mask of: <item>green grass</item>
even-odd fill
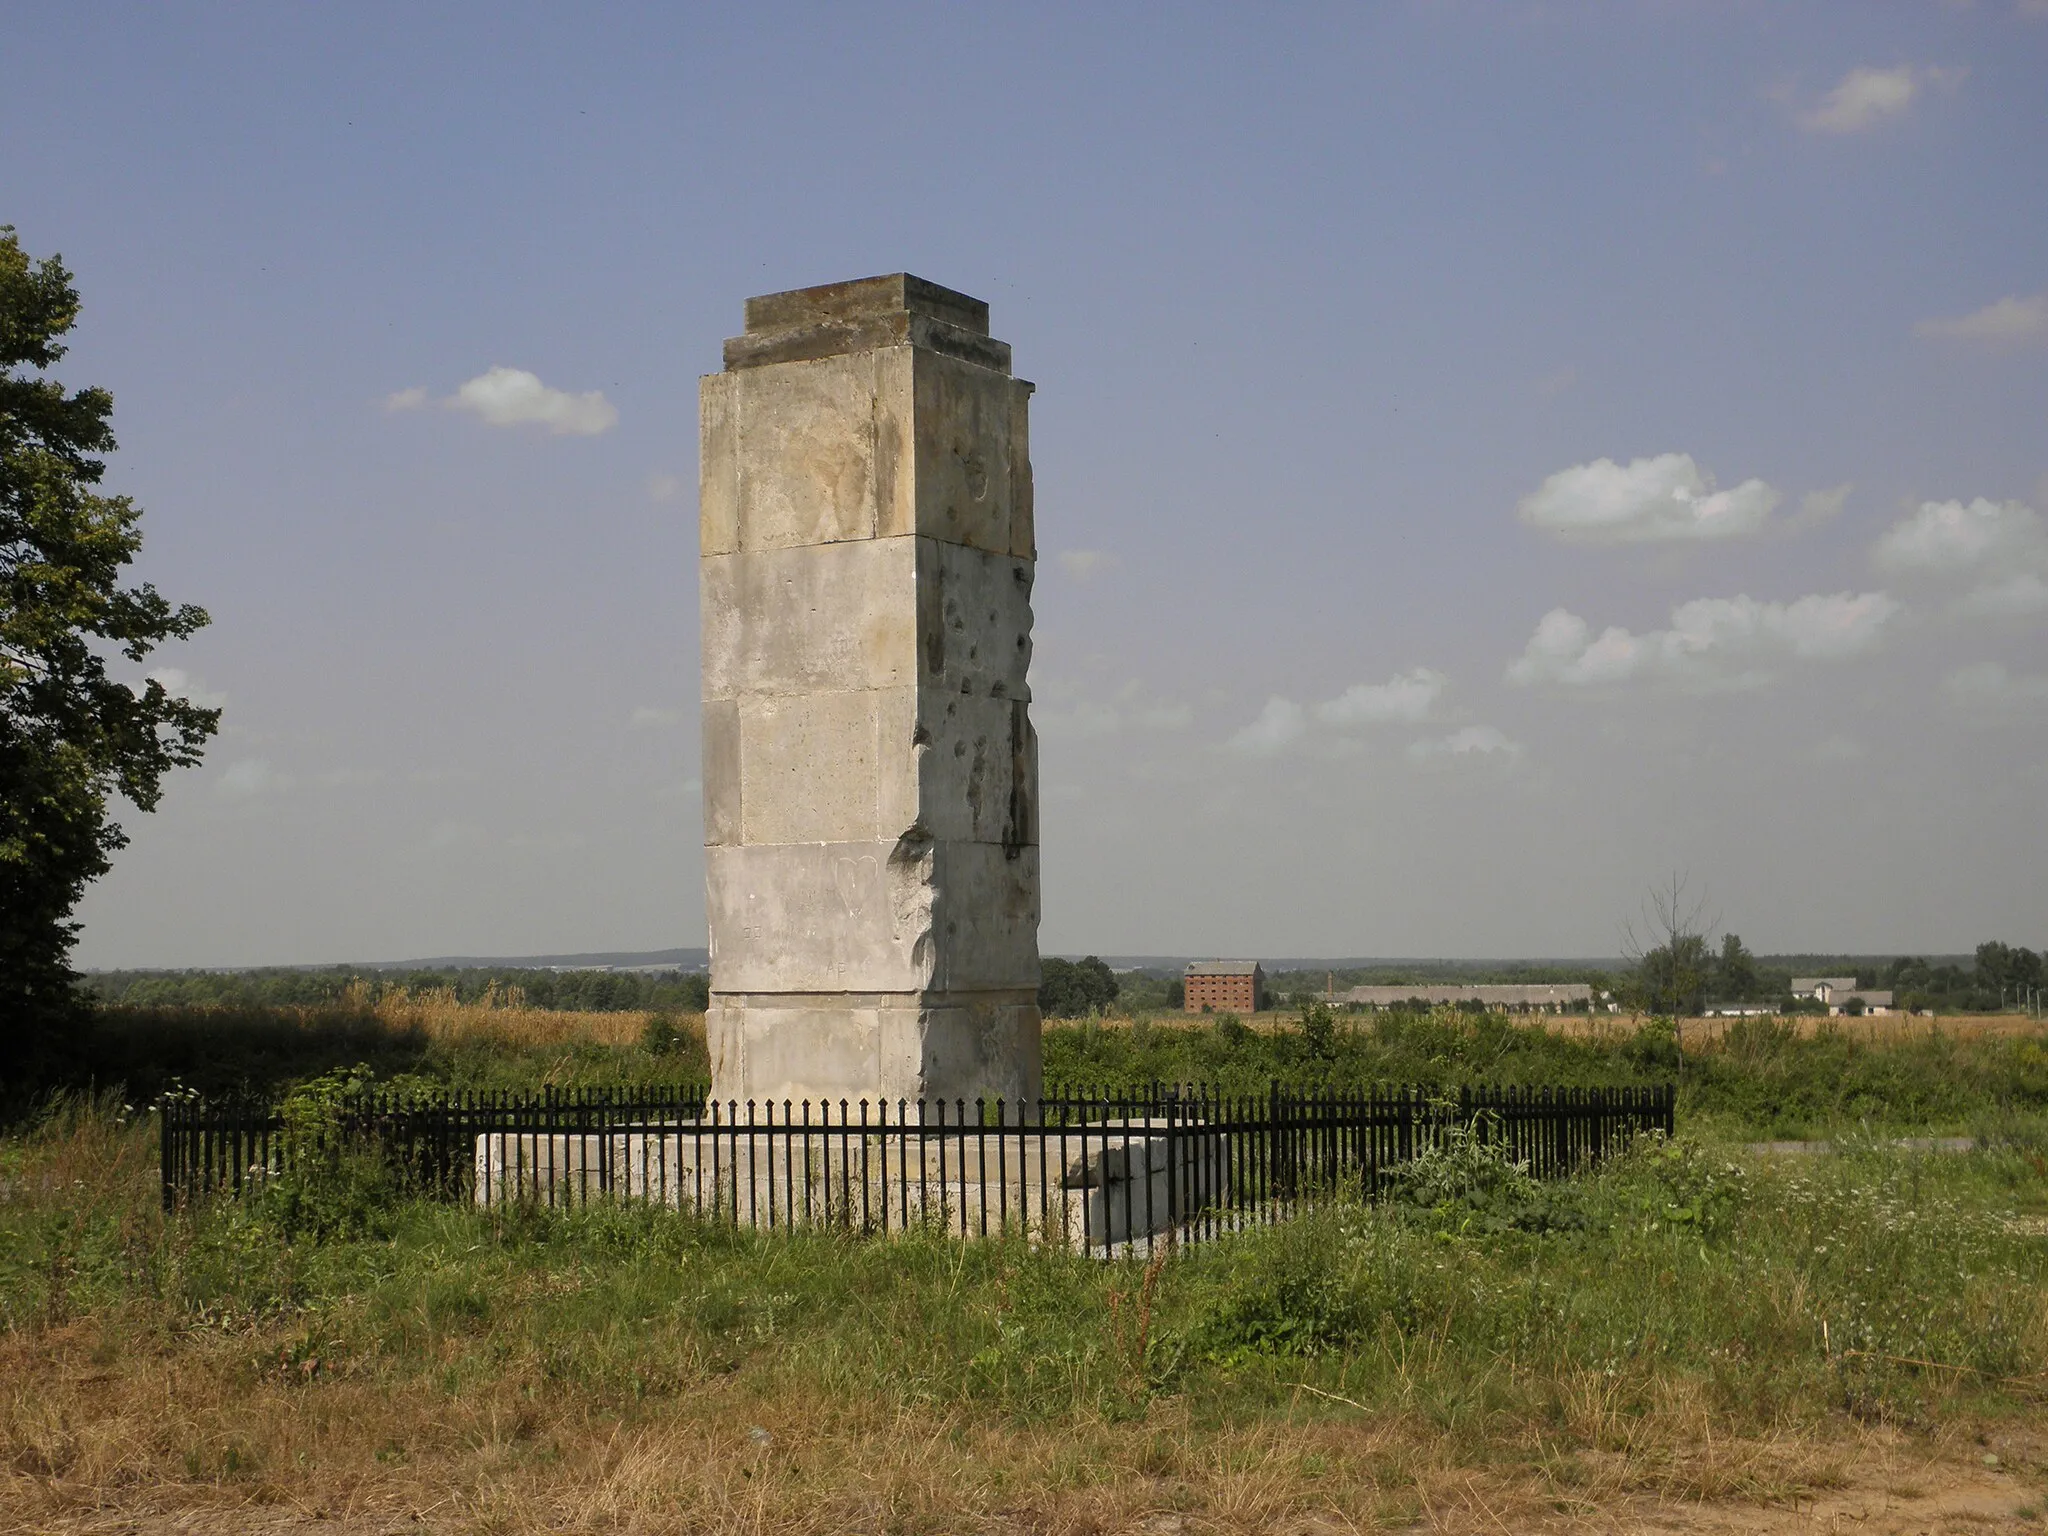
[[[1402,1457],[1483,1467],[1557,1491],[1592,1486],[1598,1455],[1622,1456],[1633,1482],[1685,1498],[1798,1488],[1823,1471],[1759,1475],[1754,1456],[1713,1469],[1700,1441],[1795,1446],[1849,1422],[1922,1428],[2025,1420],[2048,1392],[2048,1125],[2028,1121],[2006,1145],[1966,1155],[1917,1156],[1871,1141],[1834,1157],[1760,1161],[1691,1139],[1649,1145],[1585,1178],[1538,1186],[1472,1144],[1411,1170],[1384,1205],[1337,1202],[1285,1224],[1182,1250],[1167,1263],[1105,1262],[1011,1241],[752,1234],[644,1208],[481,1211],[361,1196],[349,1220],[309,1220],[303,1202],[223,1201],[169,1217],[157,1207],[149,1124],[75,1107],[0,1146],[0,1426],[0,1461],[52,1500],[105,1500],[118,1487],[216,1489],[223,1498],[357,1499],[373,1484],[513,1499],[571,1486],[617,1489],[619,1446],[698,1446],[727,1468],[758,1464],[780,1528],[950,1529],[948,1513],[1076,1489],[1213,1488],[1231,1467],[1266,1468],[1263,1497],[1297,1513],[1335,1496],[1373,1507],[1424,1475]],[[633,1484],[647,1508],[709,1496],[706,1465],[696,1451]],[[806,1436],[803,1455],[773,1474],[740,1436],[750,1424]],[[882,1484],[922,1515],[881,1522],[863,1502]],[[1378,1435],[1372,1458],[1317,1437],[1319,1424]],[[485,1529],[547,1524],[536,1514],[479,1519]],[[693,1505],[682,1524],[712,1528],[725,1516]]]
[[[2013,1147],[1965,1156],[1915,1156],[1872,1145],[1836,1157],[1757,1165],[1690,1142],[1651,1146],[1583,1179],[1546,1187],[1521,1179],[1476,1147],[1413,1173],[1402,1196],[1378,1208],[1341,1203],[1280,1227],[1185,1251],[1157,1277],[1141,1341],[1135,1313],[1139,1269],[1005,1241],[965,1244],[937,1235],[876,1242],[823,1234],[765,1238],[661,1212],[607,1206],[565,1213],[398,1203],[316,1229],[260,1202],[219,1202],[168,1220],[150,1208],[147,1130],[85,1118],[11,1145],[8,1172],[25,1193],[0,1208],[0,1328],[15,1334],[80,1316],[128,1314],[167,1342],[200,1323],[261,1338],[251,1369],[278,1349],[381,1375],[432,1369],[451,1392],[515,1365],[615,1402],[744,1365],[785,1390],[875,1394],[900,1403],[965,1404],[1026,1419],[1123,1412],[1155,1393],[1186,1393],[1223,1411],[1259,1411],[1297,1379],[1379,1406],[1418,1406],[1445,1425],[1494,1411],[1545,1419],[1561,1382],[1591,1370],[1640,1395],[1676,1372],[1734,1416],[1814,1413],[1844,1403],[1903,1413],[1935,1394],[2048,1370],[2048,1245],[2025,1221],[2048,1205],[2040,1155]],[[59,1171],[66,1139],[103,1168],[101,1186],[79,1170],[39,1193],[35,1173]]]
[[[2048,1113],[2048,1041],[2032,1036],[1971,1036],[1917,1030],[1877,1039],[1826,1029],[1805,1037],[1771,1020],[1737,1020],[1717,1042],[1680,1048],[1667,1023],[1601,1037],[1572,1037],[1500,1015],[1441,1010],[1336,1017],[1319,1043],[1292,1025],[1253,1032],[1231,1020],[1050,1023],[1043,1034],[1046,1083],[1136,1090],[1155,1082],[1200,1084],[1255,1095],[1275,1081],[1297,1091],[1388,1083],[1608,1086],[1678,1083],[1681,1122],[1756,1139],[1882,1132],[1997,1135],[2006,1120]],[[103,1008],[80,1044],[71,1089],[114,1092],[140,1106],[174,1084],[213,1094],[239,1088],[276,1096],[299,1080],[362,1065],[379,1080],[464,1090],[703,1082],[709,1073],[700,1021],[693,1017],[503,1011],[454,1004],[404,1008],[340,1005],[318,1008]]]
[[[1136,1087],[1155,1081],[1214,1084],[1236,1093],[1258,1093],[1274,1080],[1295,1089],[1398,1083],[1617,1086],[1678,1082],[1680,1122],[1763,1139],[1873,1130],[1993,1135],[2008,1118],[2048,1113],[2048,1045],[2038,1038],[1913,1033],[1875,1041],[1828,1029],[1805,1037],[1772,1020],[1737,1020],[1721,1041],[1680,1051],[1668,1022],[1602,1038],[1572,1037],[1503,1016],[1442,1010],[1339,1016],[1321,1053],[1297,1027],[1254,1032],[1228,1021],[1107,1027],[1085,1022],[1046,1029],[1045,1068],[1047,1081]]]

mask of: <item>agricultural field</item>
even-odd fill
[[[95,1532],[673,1531],[934,1532],[2029,1529],[2048,1524],[2048,1126],[2037,1038],[1848,1039],[1755,1032],[1686,1046],[1679,1134],[1567,1183],[1537,1185],[1474,1144],[1417,1164],[1379,1206],[1337,1204],[1285,1225],[1143,1262],[1108,1263],[1017,1243],[742,1234],[657,1211],[475,1211],[415,1203],[350,1182],[166,1215],[158,1199],[154,1130],[131,1096],[78,1093],[21,1122],[0,1146],[0,1530]],[[155,1056],[272,1084],[354,1049],[389,1081],[560,1083],[690,1078],[703,1061],[696,1018],[481,1008],[428,997],[344,1012],[230,1020],[242,1047],[191,1055],[192,1021],[160,1013],[103,1022],[134,1072]],[[1048,1066],[1135,1079],[1176,1062],[1227,1073],[1521,1081],[1670,1080],[1672,1041],[1655,1029],[1605,1043],[1442,1013],[1326,1036],[1142,1025],[1048,1030]],[[1745,1107],[1790,1093],[1834,1155],[1767,1158],[1744,1149],[1788,1123]],[[1977,1150],[1937,1156],[1895,1146],[1897,1135],[1962,1132]]]

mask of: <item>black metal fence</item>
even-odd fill
[[[345,1157],[369,1157],[417,1194],[490,1206],[522,1201],[560,1207],[604,1199],[669,1206],[760,1229],[827,1225],[879,1233],[927,1224],[968,1236],[1017,1231],[1099,1252],[1127,1249],[1168,1231],[1191,1240],[1277,1219],[1343,1190],[1375,1198],[1393,1171],[1456,1137],[1496,1148],[1536,1178],[1577,1172],[1644,1133],[1673,1129],[1672,1088],[1467,1088],[1451,1092],[1408,1086],[1314,1095],[1274,1088],[1256,1096],[1159,1087],[1143,1094],[1065,1091],[1027,1107],[984,1101],[752,1105],[709,1102],[700,1091],[666,1088],[349,1097],[291,1123],[271,1105],[167,1097],[161,1106],[162,1191],[167,1207],[333,1168]]]

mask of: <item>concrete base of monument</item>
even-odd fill
[[[978,1099],[1014,1106],[1035,1103],[1041,1095],[1041,1021],[1033,990],[1015,989],[972,993],[803,995],[714,994],[706,1016],[706,1036],[712,1071],[711,1101],[718,1104],[812,1104],[835,1115],[863,1100],[916,1114],[920,1103],[970,1109]]]
[[[1132,1118],[1069,1126],[742,1124],[683,1121],[584,1134],[489,1132],[475,1138],[475,1201],[484,1206],[519,1203],[569,1207],[605,1200],[661,1206],[761,1229],[828,1228],[882,1233],[927,1230],[974,1238],[1013,1235],[1099,1253],[1128,1252],[1218,1203],[1230,1185],[1229,1138],[1198,1125]]]

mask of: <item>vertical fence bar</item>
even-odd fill
[[[211,1192],[235,1195],[304,1159],[338,1159],[358,1147],[381,1151],[412,1189],[491,1207],[510,1197],[558,1207],[586,1206],[594,1195],[655,1200],[769,1231],[857,1218],[866,1232],[908,1227],[914,1215],[966,1237],[1008,1230],[1014,1217],[1029,1235],[1080,1239],[1080,1249],[1112,1256],[1166,1230],[1192,1241],[1279,1218],[1331,1198],[1346,1179],[1367,1199],[1382,1197],[1390,1170],[1440,1145],[1454,1124],[1542,1178],[1567,1177],[1676,1122],[1674,1084],[1619,1087],[1461,1086],[1454,1098],[1418,1084],[1296,1093],[1271,1080],[1263,1097],[1232,1097],[1201,1085],[1076,1090],[1027,1105],[975,1100],[971,1127],[967,1100],[902,1102],[892,1120],[886,1102],[814,1118],[810,1101],[746,1105],[692,1098],[687,1131],[678,1090],[608,1088],[415,1096],[364,1094],[346,1102],[331,1128],[285,1144],[276,1112],[246,1100],[161,1099],[157,1105],[160,1199],[167,1210]]]

